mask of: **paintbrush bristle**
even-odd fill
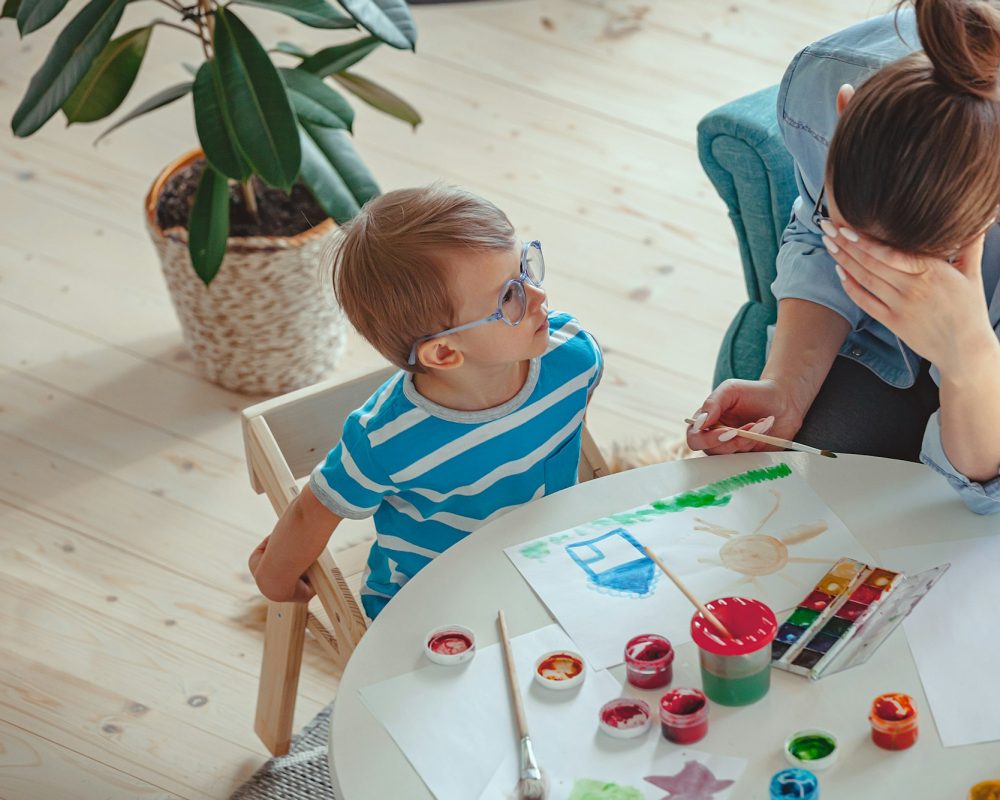
[[[831,451],[826,449],[822,449],[819,453],[823,456],[831,458],[837,458],[837,454]]]
[[[518,784],[518,796],[519,800],[545,800],[546,794],[546,790],[544,781],[540,779],[530,778],[521,778]]]

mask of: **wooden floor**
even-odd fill
[[[251,729],[262,636],[241,618],[255,590],[244,566],[249,549],[271,528],[272,512],[246,481],[237,411],[250,400],[199,380],[183,350],[177,324],[143,222],[140,203],[156,170],[196,143],[188,100],[122,128],[95,148],[91,144],[102,125],[66,128],[56,118],[30,140],[15,140],[4,125],[0,188],[0,799],[97,798],[224,798],[266,758]],[[490,197],[507,210],[520,232],[545,242],[551,306],[572,311],[599,337],[607,352],[607,374],[591,409],[592,427],[600,444],[677,434],[708,389],[718,342],[744,294],[735,241],[722,206],[697,163],[694,140],[697,119],[725,101],[778,81],[791,55],[811,40],[887,7],[867,0],[509,0],[415,8],[420,35],[417,55],[382,49],[358,69],[407,97],[425,116],[418,131],[361,107],[356,126],[358,146],[386,189],[444,178]],[[11,19],[0,23],[0,115],[8,119],[57,32],[58,22],[20,42]],[[128,107],[186,76],[180,64],[200,56],[183,34],[159,27]],[[305,724],[335,694],[338,679],[317,653],[308,652],[295,724]],[[287,38],[309,49],[344,40],[262,12],[246,12],[267,44]],[[125,23],[157,15],[160,6],[133,3]],[[370,349],[354,341],[347,358],[351,365],[374,361]]]

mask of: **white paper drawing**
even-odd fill
[[[621,664],[624,644],[633,634],[653,632],[663,634],[676,645],[690,640],[691,605],[670,581],[660,579],[660,573],[642,548],[648,546],[704,601],[732,595],[760,599],[778,613],[795,605],[837,559],[845,556],[868,562],[870,555],[808,485],[785,463],[737,475],[725,480],[506,549],[506,554],[596,669]]]

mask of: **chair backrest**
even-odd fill
[[[252,418],[263,418],[280,450],[290,472],[296,480],[306,476],[339,441],[343,425],[349,415],[369,398],[377,388],[394,374],[396,368],[387,366],[375,371],[365,370],[316,384],[249,407],[243,411],[244,425]],[[255,491],[261,494],[264,490],[251,471],[251,478]]]

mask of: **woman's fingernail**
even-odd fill
[[[822,219],[819,224],[823,232],[830,238],[836,238],[838,234],[835,226],[827,219]]]
[[[693,423],[691,427],[692,431],[696,433],[700,431],[708,416],[708,412],[702,412],[695,415],[693,419]]]
[[[846,281],[847,277],[846,273],[843,269],[839,264],[835,263],[835,269],[838,276],[841,281]]]
[[[852,242],[856,242],[860,241],[860,236],[852,230],[848,228],[840,228],[840,232],[848,241]]]
[[[836,254],[839,253],[840,249],[829,237],[823,235],[822,241],[827,250],[832,254]]]
[[[775,420],[774,416],[770,416],[759,421],[750,428],[750,432],[762,434],[767,432],[773,425]]]
[[[738,434],[738,429],[732,429],[721,433],[718,439],[720,443],[729,441],[735,438]]]

